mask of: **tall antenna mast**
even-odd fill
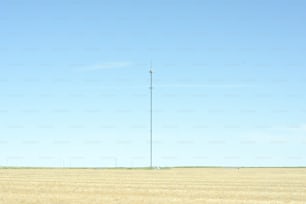
[[[152,63],[151,61],[150,74],[150,168],[153,168],[153,76]]]

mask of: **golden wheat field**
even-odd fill
[[[263,203],[306,203],[306,169],[300,168],[276,169],[278,168],[244,168],[240,169],[230,168],[179,168],[175,169],[148,170],[144,169],[96,169],[0,169],[0,204],[61,204],[128,203],[134,204],[143,203],[152,203],[156,204],[161,203],[177,203],[182,204],[193,203],[231,203],[235,204],[244,203],[248,204]]]

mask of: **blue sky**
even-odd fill
[[[202,1],[198,0],[178,1],[170,0],[140,1],[54,0],[41,1],[3,0],[0,4],[0,57],[0,166],[45,166],[72,167],[149,166],[149,75],[150,59],[154,63],[154,166],[306,166],[306,97],[305,93],[306,85],[305,55],[306,51],[306,1],[292,0],[255,0],[251,1],[231,0]]]

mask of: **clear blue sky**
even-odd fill
[[[112,166],[145,166],[149,164],[149,64],[152,59],[155,72],[154,105],[154,165],[159,166],[199,165],[220,166],[306,166],[306,71],[305,67],[306,41],[306,2],[302,0],[212,0],[208,1],[200,0],[109,1],[87,0],[27,0],[2,0],[0,4],[0,148],[0,165],[19,166],[85,166],[89,167]]]

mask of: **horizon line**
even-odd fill
[[[36,166],[38,167],[32,166],[0,166],[0,170],[3,169],[73,169],[91,169],[95,170],[99,169],[101,170],[106,169],[104,170],[111,169],[128,169],[126,170],[133,169],[178,169],[187,168],[194,169],[199,168],[197,169],[204,168],[209,168],[213,169],[214,168],[219,169],[217,168],[234,169],[232,168],[238,169],[257,168],[306,168],[306,166],[168,166],[148,167],[42,167]]]

